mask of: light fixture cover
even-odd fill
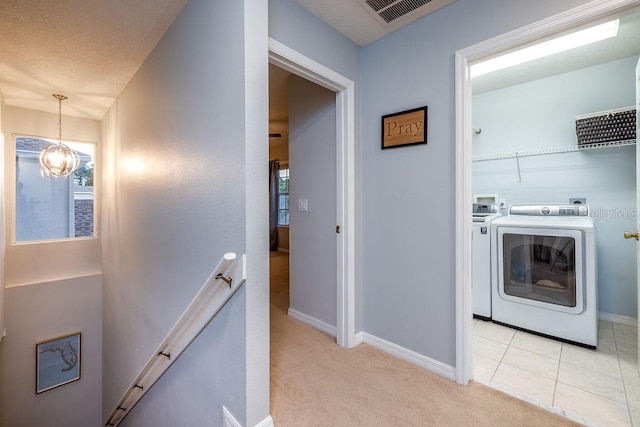
[[[551,55],[610,38],[617,35],[619,27],[619,19],[611,21],[540,43],[481,62],[471,66],[471,78],[475,77]]]

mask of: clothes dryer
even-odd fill
[[[595,226],[587,205],[511,205],[508,215],[494,220],[491,225],[492,248],[494,252],[492,267],[492,317],[494,321],[592,348],[597,347],[597,288]]]

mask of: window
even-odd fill
[[[278,226],[289,226],[289,169],[279,169],[279,190],[278,213]]]
[[[74,174],[66,178],[43,177],[40,171],[39,155],[44,148],[55,140],[26,136],[16,136],[15,238],[15,242],[26,242],[94,236],[94,158],[95,144],[64,141],[63,142],[78,153],[80,160],[80,165]]]

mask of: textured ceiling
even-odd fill
[[[139,67],[188,0],[0,0],[0,90],[7,105],[57,113],[57,102],[50,94],[61,93],[70,97],[63,104],[63,114],[100,119]],[[550,57],[543,61],[527,64],[474,79],[474,92],[492,90],[640,53],[640,13],[636,11],[623,19],[619,37],[595,46],[585,47],[561,56]],[[393,31],[417,18],[415,14],[388,26],[381,25],[357,0],[296,0],[302,5],[359,44],[364,45]],[[286,107],[278,104],[273,93],[273,120],[286,123]],[[450,0],[442,0],[439,4],[449,4]],[[284,79],[274,73],[274,79]]]
[[[69,0],[61,1],[25,0],[0,0],[0,89],[7,105],[57,113],[57,102],[50,94],[55,93],[65,94],[70,98],[63,102],[63,114],[100,119],[182,9],[187,0]]]

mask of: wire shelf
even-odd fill
[[[580,145],[576,145],[561,147],[555,147],[529,150],[518,152],[510,152],[490,155],[474,156],[472,159],[473,162],[480,162],[487,161],[508,159],[547,155],[556,154],[561,154],[607,148],[628,146],[637,144],[635,139],[630,140],[616,141]]]

